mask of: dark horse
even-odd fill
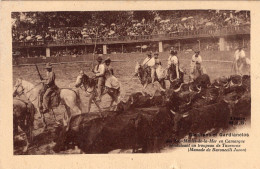
[[[176,65],[172,64],[168,70],[168,78],[170,82],[170,88],[175,88],[173,87],[177,85],[177,83],[179,84],[184,83],[184,72],[179,69],[178,68],[179,74],[179,79],[177,79]]]
[[[135,69],[135,74],[139,77],[139,81],[140,79],[142,86],[143,84],[143,91],[147,86],[147,85],[151,83],[152,82],[151,73],[151,68],[147,67],[146,68],[144,67],[138,63],[137,62]],[[165,78],[166,77],[164,77],[160,79],[157,76],[155,71],[155,81],[158,81],[160,85],[160,86],[163,90],[166,89]]]

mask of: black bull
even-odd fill
[[[176,138],[176,139],[180,139],[184,137],[188,134],[203,134],[207,132],[208,130],[213,129],[227,128],[228,126],[228,121],[230,116],[230,112],[231,112],[233,108],[227,103],[223,101],[220,102],[215,104],[205,106],[201,108],[195,108],[183,114],[174,112],[173,111],[171,112],[175,114],[174,121],[174,130]]]
[[[131,149],[135,152],[140,149],[144,152],[158,152],[166,142],[167,138],[168,140],[173,126],[173,115],[168,109],[162,108],[152,110],[136,109],[122,113],[123,112],[107,112],[111,115],[105,118],[91,118],[89,114],[85,114],[74,116],[71,120],[70,124],[70,128],[67,132],[64,128],[61,130],[57,128],[57,135],[56,144],[53,151],[57,152],[68,149],[66,146],[72,143],[78,146],[83,152],[88,153],[107,153],[113,150],[118,149]],[[80,125],[76,122],[80,117]],[[74,122],[79,126],[75,128]]]

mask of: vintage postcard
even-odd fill
[[[259,2],[202,2],[176,2],[158,2],[152,1],[136,2],[132,1],[124,2],[62,2],[40,1],[38,2],[2,2],[0,7],[1,11],[0,57],[1,67],[1,110],[0,127],[1,145],[0,168],[139,168],[169,168],[173,169],[194,168],[260,168],[258,158],[259,131],[258,126],[259,120],[258,109],[259,95],[258,54]]]

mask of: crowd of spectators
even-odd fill
[[[126,12],[94,13],[89,12],[87,13],[78,12],[74,13],[66,12],[50,12],[45,14],[45,12],[38,13],[34,12],[26,13],[14,13],[12,16],[13,21],[12,34],[13,42],[51,41],[77,40],[99,38],[115,38],[129,36],[131,37],[138,36],[166,34],[189,31],[197,31],[203,29],[218,29],[227,26],[237,26],[246,24],[250,24],[250,13],[247,11],[229,11],[207,10],[198,10],[196,11],[149,11],[143,12],[144,14],[139,16],[135,16],[134,12]]]

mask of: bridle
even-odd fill
[[[19,97],[24,94],[24,90],[25,90],[23,86],[21,85],[22,83],[22,79],[19,84],[17,84],[13,87],[15,87],[14,93],[13,91],[13,94],[17,94]],[[23,88],[22,89],[20,93],[19,94],[17,90],[19,87]]]
[[[82,79],[81,86],[85,87],[84,88],[84,91],[89,94],[91,94],[95,91],[95,87],[97,86],[93,86],[93,88],[90,92],[89,89],[92,88],[89,84],[90,83],[89,80],[96,80],[94,79],[88,78],[86,79]]]
[[[25,91],[24,93],[25,89],[22,85],[22,80],[20,80],[20,83],[16,85],[15,84],[15,89],[13,93],[14,94],[18,95],[19,97],[26,94],[27,93],[28,93],[34,89],[40,84],[43,82],[40,82],[35,85],[35,86],[26,92]],[[17,90],[20,86],[22,88],[21,92],[18,93]],[[30,97],[29,95],[28,100]]]

